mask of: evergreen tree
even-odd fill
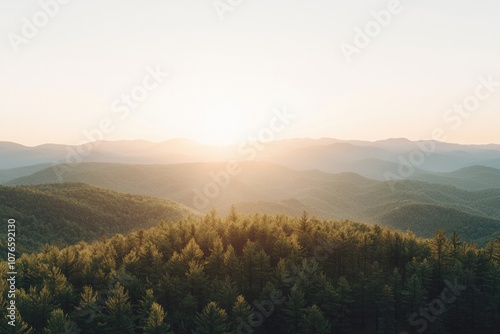
[[[500,322],[500,239],[491,241],[484,247],[464,242],[453,233],[449,241],[441,230],[433,239],[421,239],[408,232],[403,234],[385,228],[346,221],[320,221],[314,218],[302,217],[303,229],[297,220],[285,216],[239,215],[236,222],[229,219],[219,219],[212,214],[203,218],[187,218],[178,223],[163,223],[153,228],[89,243],[82,242],[67,248],[47,246],[40,253],[24,254],[17,258],[16,327],[8,326],[5,312],[0,327],[0,333],[72,332],[72,319],[83,333],[167,333],[171,330],[178,334],[235,332],[278,333],[396,333],[396,328],[414,334],[424,329],[432,333],[477,334],[494,333]],[[0,282],[0,308],[6,309],[8,289],[7,280]],[[0,276],[7,276],[7,263],[0,258]],[[439,300],[445,303],[446,311],[440,312]],[[316,246],[325,252],[316,254]]]
[[[235,301],[239,294],[237,287],[235,282],[231,281],[227,276],[224,280],[215,280],[211,282],[208,294],[209,295],[208,299],[214,301],[223,309],[227,312],[231,311]]]
[[[300,329],[299,327],[300,323],[305,311],[306,305],[304,293],[299,289],[292,289],[292,290],[282,310],[283,316],[283,327],[287,333],[294,334],[300,333]]]
[[[437,269],[435,274],[434,287],[437,287],[443,278],[443,269],[447,264],[450,254],[450,244],[447,238],[444,230],[439,229],[431,240],[430,242],[433,258],[435,260]]]
[[[50,313],[50,317],[48,323],[43,332],[45,334],[75,334],[79,333],[79,332],[75,323],[71,322],[68,318],[64,313],[62,309],[56,309]]]
[[[384,285],[383,289],[380,294],[380,298],[377,302],[377,307],[379,310],[379,318],[378,322],[380,331],[378,332],[385,334],[391,334],[395,332],[396,319],[395,318],[395,312],[394,293],[392,287]]]
[[[93,290],[91,286],[84,286],[82,293],[80,295],[80,302],[73,315],[76,319],[78,326],[83,332],[91,334],[97,333],[96,324],[102,315],[100,312],[102,308],[98,302],[98,293]]]
[[[238,222],[239,218],[239,216],[236,209],[234,205],[231,205],[229,214],[227,218],[227,221],[234,223]]]
[[[345,277],[341,277],[338,282],[338,285],[336,290],[338,297],[337,307],[338,311],[337,310],[338,318],[337,322],[340,332],[349,332],[349,319],[351,311],[351,306],[353,302],[352,295],[352,290],[349,283]]]
[[[241,262],[235,251],[234,247],[231,245],[229,245],[224,253],[224,270],[223,272],[225,276],[229,278],[236,283],[239,289],[242,290],[243,284],[243,274]]]
[[[208,256],[206,266],[205,265],[207,275],[212,278],[218,279],[219,277],[223,275],[224,257],[224,248],[222,240],[219,236],[214,241],[211,249],[210,250],[210,255]]]
[[[149,311],[149,315],[146,324],[144,328],[144,334],[172,334],[170,330],[170,325],[166,323],[165,319],[166,315],[162,307],[157,302],[153,302]]]
[[[139,322],[140,328],[144,329],[146,327],[152,306],[156,301],[157,300],[152,289],[147,289],[145,295],[140,301],[139,318]]]
[[[134,317],[128,294],[120,283],[116,283],[112,290],[110,291],[110,295],[108,299],[105,303],[104,330],[105,332],[114,333],[134,333]]]
[[[323,314],[319,308],[315,304],[305,310],[304,314],[301,320],[299,325],[300,333],[317,334],[329,334],[331,331],[331,325],[325,318]]]
[[[74,303],[74,298],[73,288],[65,276],[58,267],[52,267],[49,271],[47,276],[45,280],[45,283],[54,299],[57,301],[64,311],[70,311]]]
[[[230,328],[231,332],[238,333],[238,331],[243,331],[244,327],[247,331],[250,326],[249,322],[252,317],[253,311],[252,307],[247,303],[242,295],[239,295],[236,299],[231,311],[230,322]]]
[[[204,269],[202,265],[192,260],[189,264],[189,268],[187,273],[185,275],[185,282],[184,280],[185,287],[185,291],[187,291],[197,298],[200,306],[202,301],[206,297],[208,284],[208,279],[205,274],[203,269]]]
[[[228,319],[227,315],[225,311],[219,308],[215,302],[210,302],[203,310],[201,314],[197,314],[194,320],[195,326],[194,334],[221,334],[225,333],[228,329]]]
[[[52,311],[58,306],[48,288],[46,284],[40,289],[31,286],[27,292],[21,289],[18,294],[18,303],[19,311],[28,324],[32,326],[35,331],[43,329],[46,325]]]

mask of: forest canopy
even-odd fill
[[[176,222],[162,223],[152,228],[114,236],[89,243],[83,241],[68,247],[45,246],[40,253],[23,254],[17,261],[18,279],[17,293],[18,319],[17,332],[31,333],[297,333],[394,333],[399,331],[445,333],[491,333],[500,326],[500,240],[492,241],[482,248],[461,241],[457,234],[447,235],[439,229],[431,240],[417,238],[410,232],[403,233],[378,226],[344,221],[321,221],[304,215],[298,218],[283,216],[254,215],[244,216],[234,210],[226,217],[218,217],[214,211],[202,218],[189,217]],[[1,281],[1,308],[6,308],[7,282]],[[3,320],[1,333],[14,333]],[[2,276],[7,272],[6,262],[1,262]]]

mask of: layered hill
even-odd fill
[[[444,184],[454,186],[458,188],[470,190],[480,190],[494,188],[500,188],[500,169],[482,166],[471,166],[448,173],[434,173],[430,174],[426,173],[415,175],[412,179],[433,183]]]
[[[427,225],[428,231],[434,231],[436,226],[441,226],[450,232],[454,230],[460,231],[464,239],[480,241],[497,234],[500,229],[500,189],[469,191],[446,185],[411,180],[382,182],[368,179],[353,173],[331,174],[315,170],[297,171],[276,165],[262,162],[246,162],[239,165],[238,174],[227,179],[227,164],[217,163],[199,163],[168,165],[138,165],[99,163],[83,163],[75,167],[64,169],[63,180],[71,182],[83,182],[117,191],[169,199],[203,212],[215,208],[223,213],[227,212],[230,205],[236,205],[237,209],[245,213],[256,212],[271,214],[281,213],[297,215],[304,210],[321,218],[332,219],[347,219],[385,224],[402,229],[414,229],[423,233]],[[11,185],[52,183],[58,181],[57,174],[50,168],[10,182]],[[436,215],[429,216],[429,205],[438,206],[442,211],[435,211]],[[411,211],[397,211],[409,203],[414,205]],[[392,219],[396,212],[405,219]],[[478,226],[478,233],[467,233]],[[420,217],[426,217],[426,224]],[[452,216],[443,212],[453,212]]]
[[[462,145],[431,141],[412,141],[400,138],[373,142],[350,140],[339,140],[330,138],[316,139],[304,139],[283,140],[267,143],[247,141],[235,146],[221,147],[209,146],[185,139],[175,139],[159,143],[138,140],[132,141],[98,141],[79,146],[49,144],[32,147],[6,142],[0,142],[0,182],[6,182],[12,179],[13,172],[17,173],[16,177],[32,174],[27,170],[10,171],[3,175],[2,170],[41,164],[50,164],[80,162],[102,162],[136,164],[172,164],[202,162],[212,162],[236,160],[262,161],[274,163],[296,170],[316,169],[330,173],[353,172],[372,179],[387,180],[388,173],[399,175],[402,165],[411,164],[412,171],[410,177],[415,177],[427,173],[443,173],[477,165],[500,169],[500,145]]]
[[[402,230],[408,229],[413,231],[417,235],[431,239],[437,229],[443,229],[456,232],[462,236],[466,236],[466,240],[472,240],[479,244],[484,244],[500,235],[500,220],[469,214],[465,212],[450,208],[437,205],[407,202],[383,213],[377,219],[382,225],[395,228]]]
[[[30,251],[37,250],[42,245],[46,243],[72,244],[81,241],[90,241],[118,233],[126,233],[133,230],[150,227],[161,221],[176,221],[192,213],[189,209],[171,201],[136,195],[124,194],[81,183],[64,183],[33,186],[8,187],[0,186],[0,211],[3,224],[10,218],[17,220],[16,239],[19,251]],[[6,238],[2,238],[1,243],[5,242]]]

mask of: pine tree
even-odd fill
[[[338,300],[337,312],[338,316],[338,326],[341,332],[349,332],[349,319],[351,311],[351,306],[353,302],[352,294],[352,290],[349,283],[345,277],[341,277],[338,282],[338,285],[336,291],[339,299]]]
[[[80,295],[80,302],[78,308],[77,306],[73,314],[77,322],[79,327],[83,332],[91,334],[96,333],[96,325],[100,317],[102,316],[101,311],[101,307],[98,302],[98,293],[93,290],[91,286],[84,286],[82,293]]]
[[[125,268],[143,281],[148,281],[155,284],[159,281],[164,268],[162,255],[151,241],[147,241],[139,248],[134,248],[124,259]]]
[[[141,328],[145,328],[148,320],[152,305],[157,301],[157,300],[152,289],[147,289],[145,294],[141,300],[139,302],[140,306],[139,313],[139,324]]]
[[[69,283],[65,275],[61,271],[58,267],[52,267],[49,271],[44,283],[46,284],[51,294],[61,307],[66,312],[70,311],[74,303],[74,298],[75,298],[72,285]]]
[[[402,303],[402,291],[403,289],[402,278],[399,272],[398,268],[395,268],[393,272],[389,278],[389,286],[392,291],[393,297],[392,304],[393,302],[392,308],[394,311],[394,319],[399,320]]]
[[[305,310],[302,318],[299,325],[300,333],[317,334],[329,334],[331,331],[331,324],[325,318],[323,314],[317,305],[313,305]]]
[[[194,332],[196,334],[221,334],[225,333],[228,329],[228,319],[227,315],[225,311],[219,308],[215,302],[211,302],[203,309],[202,314],[198,313],[194,320],[195,326],[196,328]]]
[[[105,319],[104,331],[111,333],[134,333],[134,316],[128,294],[120,283],[116,283],[112,290],[110,291],[110,295],[108,299],[105,303],[105,314],[104,321]]]
[[[270,276],[272,270],[269,256],[255,243],[248,241],[243,250],[242,258],[241,259],[245,282],[245,290],[252,298],[257,296],[261,292],[264,287],[265,283]]]
[[[292,290],[282,310],[283,316],[283,327],[287,333],[294,334],[300,333],[299,325],[302,318],[304,314],[306,305],[304,293],[299,289],[292,289]]]
[[[230,319],[230,328],[231,332],[238,333],[238,331],[243,331],[244,327],[247,331],[250,326],[249,322],[252,317],[253,311],[252,307],[247,303],[242,295],[237,296],[237,297],[233,307],[232,307]]]
[[[77,326],[69,320],[67,315],[65,315],[62,309],[56,309],[51,312],[49,320],[47,325],[44,329],[43,334],[75,334],[79,333]]]
[[[198,307],[198,302],[196,298],[189,293],[186,294],[180,301],[175,303],[169,312],[172,326],[175,330],[176,333],[190,333],[194,330],[193,315],[197,313]]]
[[[436,233],[434,237],[430,240],[430,244],[432,252],[433,257],[436,263],[437,269],[434,284],[435,288],[443,278],[442,270],[446,265],[450,255],[450,244],[443,229],[439,229]]]
[[[170,325],[165,322],[166,315],[162,307],[157,302],[153,302],[149,311],[149,315],[146,324],[144,328],[144,334],[172,334],[170,330]]]
[[[232,245],[229,245],[224,253],[224,268],[223,272],[225,276],[229,278],[236,283],[239,289],[242,290],[243,286],[243,275],[241,262],[234,249]]]
[[[229,214],[227,218],[227,221],[234,223],[238,222],[239,218],[239,216],[236,209],[234,205],[231,205]]]
[[[219,236],[214,241],[211,249],[210,250],[210,256],[208,256],[206,265],[205,267],[207,275],[211,278],[217,279],[223,275],[224,257],[224,248],[222,240]]]
[[[57,258],[57,267],[60,268],[62,274],[71,282],[76,286],[80,287],[83,279],[82,275],[83,265],[78,252],[75,246],[71,246],[60,251]]]
[[[18,306],[20,312],[27,322],[32,326],[34,330],[42,330],[46,325],[52,311],[58,306],[48,288],[45,284],[41,289],[34,287],[30,287],[28,293],[22,289],[20,290],[18,296]]]
[[[239,293],[235,282],[231,281],[227,276],[224,280],[214,280],[209,284],[208,295],[208,300],[215,301],[220,307],[228,312],[231,310],[237,297]]]
[[[377,307],[379,311],[379,317],[378,321],[380,333],[387,334],[391,334],[395,332],[395,327],[396,321],[395,316],[394,293],[392,287],[385,284],[382,290],[379,295],[380,297],[377,303]]]
[[[359,273],[358,281],[356,285],[354,290],[356,294],[356,299],[359,303],[360,321],[362,327],[365,328],[366,322],[367,312],[369,281],[367,277],[363,271]]]
[[[407,315],[410,316],[419,310],[419,308],[424,306],[426,299],[426,291],[422,284],[422,279],[417,274],[413,274],[405,285],[402,293],[403,295],[403,302],[406,307]]]
[[[305,233],[309,231],[310,227],[310,223],[308,213],[305,211],[303,211],[303,213],[301,217],[299,218],[298,223],[298,230],[303,233]]]
[[[462,247],[463,243],[460,239],[459,235],[454,231],[453,231],[450,239],[451,247],[451,255],[454,260],[459,260],[459,257],[462,253]]]
[[[15,316],[16,316],[15,321],[15,326],[10,325],[9,322],[13,320],[7,317],[7,312],[3,312],[3,316],[0,319],[0,333],[5,334],[34,334],[33,328],[24,321],[18,309],[16,309]],[[7,306],[7,302],[5,301],[0,302],[0,306],[2,310],[6,310]],[[0,299],[1,301],[1,296]]]
[[[187,271],[188,267],[189,269],[189,264],[191,261],[195,261],[195,262],[199,261],[204,257],[204,253],[196,242],[196,241],[193,237],[183,249],[180,255],[185,265]]]
[[[189,264],[189,268],[187,273],[185,274],[185,278],[184,282],[185,290],[189,292],[194,296],[201,302],[206,297],[208,284],[208,279],[205,275],[203,265],[199,264],[192,260]]]

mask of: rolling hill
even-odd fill
[[[126,233],[133,230],[150,227],[161,221],[178,220],[194,212],[185,207],[170,201],[135,195],[123,194],[89,185],[78,183],[64,183],[33,186],[5,187],[0,185],[0,208],[2,223],[11,218],[16,219],[17,223],[16,239],[19,251],[32,251],[37,250],[45,243],[58,243],[63,245],[76,243],[80,241],[90,241],[118,233]],[[2,251],[6,247],[2,243],[7,239],[2,237],[0,242]],[[5,229],[1,235],[7,234]]]
[[[30,147],[8,142],[0,142],[0,169],[11,169],[41,164],[50,164],[78,162],[99,162],[137,164],[174,164],[200,162],[218,162],[234,160],[253,160],[274,163],[296,170],[316,169],[330,173],[353,172],[372,179],[387,180],[387,172],[397,173],[402,161],[408,161],[413,154],[422,154],[422,150],[432,149],[430,154],[425,153],[425,159],[417,164],[411,177],[426,173],[436,173],[451,172],[461,168],[479,165],[500,169],[500,145],[463,145],[429,141],[412,141],[402,138],[371,142],[354,140],[341,140],[329,138],[316,139],[298,138],[267,143],[244,142],[240,145],[223,147],[214,147],[186,139],[174,139],[158,143],[139,140],[113,141],[98,141],[79,146],[50,144]],[[7,182],[3,178],[0,170],[0,182]],[[29,175],[26,173],[18,177]]]
[[[500,188],[500,169],[482,166],[472,166],[453,171],[455,172],[445,173],[421,174],[413,176],[412,179],[433,183],[444,184],[467,190],[481,190],[493,188]]]
[[[500,236],[500,220],[482,217],[473,215],[454,209],[431,204],[411,203],[405,203],[394,208],[384,213],[377,219],[382,225],[403,230],[410,229],[417,235],[427,238],[431,238],[437,229],[443,229],[449,232],[454,231],[466,240],[470,241],[474,241],[479,244],[484,244]]]
[[[282,213],[296,215],[304,210],[321,218],[332,219],[347,219],[377,223],[387,222],[394,210],[410,202],[418,205],[413,208],[412,214],[401,220],[401,226],[390,225],[397,228],[406,229],[413,224],[421,226],[420,215],[428,216],[429,205],[437,206],[464,216],[456,221],[466,222],[473,227],[483,221],[500,231],[500,189],[469,191],[446,185],[411,180],[386,182],[371,180],[353,173],[330,174],[315,170],[297,171],[276,165],[262,162],[247,162],[240,165],[241,173],[231,178],[227,186],[217,186],[210,174],[217,175],[226,169],[226,164],[216,163],[200,163],[169,165],[137,165],[98,163],[84,163],[75,168],[68,169],[64,176],[64,181],[89,183],[101,187],[123,192],[169,199],[205,212],[213,207],[225,214],[233,203],[243,213],[258,212],[271,214]],[[22,185],[52,183],[58,181],[54,171],[50,168],[25,177],[10,181],[10,185]],[[442,226],[450,232],[455,228],[446,215],[438,214],[428,222],[429,231],[434,231],[436,226]],[[478,234],[463,235],[465,240],[479,240],[491,235],[492,228]]]
[[[50,164],[36,164],[38,165],[33,165],[22,167],[13,168],[7,169],[0,169],[0,184],[5,183],[11,180],[21,177],[25,176],[30,175],[36,172],[47,168],[50,167]]]

